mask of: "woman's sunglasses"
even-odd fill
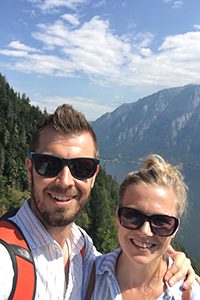
[[[179,219],[172,216],[164,215],[154,215],[148,216],[136,209],[128,207],[119,207],[118,209],[118,213],[120,224],[124,227],[132,230],[136,230],[140,228],[144,223],[144,222],[148,221],[150,225],[151,231],[156,235],[162,236],[164,237],[172,235],[176,230],[178,227],[179,223]]]
[[[97,167],[99,163],[99,159],[94,158],[82,157],[78,158],[66,159],[46,154],[39,154],[34,152],[30,152],[29,151],[28,156],[32,161],[36,171],[39,175],[46,177],[56,177],[63,169],[66,165],[70,169],[71,175],[75,178],[80,180],[84,180],[90,178],[95,174]]]

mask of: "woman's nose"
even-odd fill
[[[139,228],[140,232],[141,232],[145,235],[149,236],[153,236],[153,233],[151,229],[150,224],[148,221],[145,221],[143,225]]]

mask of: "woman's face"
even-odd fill
[[[164,237],[159,236],[152,233],[149,222],[147,220],[138,230],[131,230],[124,227],[120,225],[117,215],[118,231],[118,238],[124,255],[136,263],[141,264],[146,264],[150,263],[159,258],[166,252],[171,241],[174,236]],[[150,185],[143,183],[138,184],[133,184],[127,187],[121,205],[127,207],[134,208],[146,215],[162,214],[177,217],[176,208],[176,196],[174,192],[170,189],[166,187],[157,185]]]

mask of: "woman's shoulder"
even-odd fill
[[[115,268],[116,262],[118,257],[121,252],[121,249],[119,248],[109,253],[105,254],[104,254],[100,256],[96,257],[95,261],[96,271],[97,274],[101,274],[107,272],[115,273]]]

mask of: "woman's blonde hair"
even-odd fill
[[[180,171],[181,167],[180,165],[173,165],[165,160],[160,156],[156,154],[153,154],[148,156],[142,161],[143,163],[141,167],[138,171],[129,173],[122,182],[120,186],[119,193],[119,200],[121,204],[124,194],[128,186],[134,184],[138,184],[142,182],[149,184],[154,184],[164,186],[169,188],[175,192],[177,200],[177,215],[179,218],[183,215],[186,210],[187,206],[187,187],[184,181],[183,176]]]

